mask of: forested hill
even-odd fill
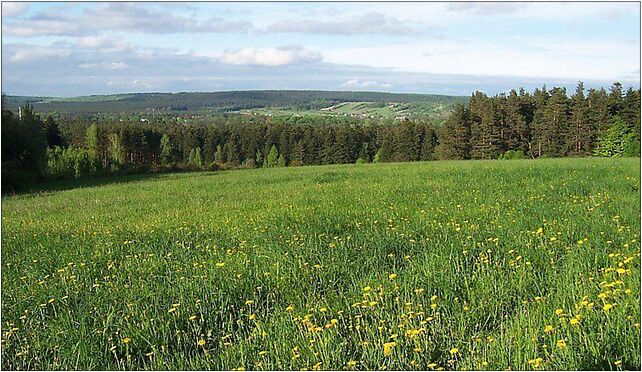
[[[456,103],[465,102],[469,97],[422,94],[405,94],[374,92],[310,91],[282,90],[263,91],[239,91],[196,93],[141,93],[63,98],[15,96],[5,96],[5,103],[9,109],[16,110],[19,105],[32,104],[37,112],[83,113],[148,112],[178,112],[207,111],[220,113],[269,108],[323,114],[333,113],[344,115],[346,106],[342,112],[337,105],[352,103],[361,103],[360,108],[368,107],[381,116],[393,116],[397,114],[420,113],[429,114],[431,110],[440,111],[448,111]]]

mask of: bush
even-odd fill
[[[613,125],[600,136],[597,146],[593,153],[595,156],[606,157],[625,157],[640,156],[640,144],[636,139],[635,135],[621,118],[615,116]]]
[[[505,152],[498,158],[502,160],[521,159],[525,159],[526,157],[523,151],[521,150],[509,150]]]

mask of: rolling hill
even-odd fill
[[[221,113],[252,113],[270,115],[294,115],[298,114],[389,117],[418,115],[441,116],[449,111],[454,104],[467,101],[467,97],[423,94],[407,94],[372,92],[308,91],[240,91],[197,93],[141,93],[87,96],[68,98],[14,96],[5,96],[5,103],[8,108],[15,110],[20,105],[31,103],[37,112],[47,113],[54,112],[72,114],[111,113],[152,113],[157,112],[174,113],[200,112]]]

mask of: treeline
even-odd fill
[[[622,86],[615,82],[608,93],[603,89],[590,89],[586,95],[581,82],[572,96],[568,97],[564,88],[536,89],[531,95],[522,89],[491,97],[479,92],[472,95],[467,105],[458,105],[443,126],[439,127],[423,122],[405,120],[401,122],[325,122],[323,118],[313,119],[292,118],[288,120],[238,116],[222,116],[210,121],[186,123],[165,118],[152,122],[101,119],[99,123],[78,119],[60,123],[50,115],[43,121],[28,104],[17,114],[2,109],[2,179],[3,193],[30,182],[51,179],[129,173],[333,164],[451,159],[495,159],[573,156],[640,156],[640,90],[622,91]]]
[[[207,110],[219,113],[253,108],[276,107],[300,110],[316,110],[344,102],[374,102],[421,103],[439,105],[448,105],[463,101],[466,97],[424,94],[409,94],[374,92],[324,91],[287,90],[262,90],[258,91],[198,92],[166,93],[143,93],[97,96],[80,97],[68,99],[61,99],[42,97],[32,97],[10,96],[6,97],[6,103],[10,109],[16,110],[18,106],[30,103],[39,111],[73,113],[117,113],[121,112],[136,113],[155,111],[180,113]]]
[[[572,96],[568,97],[565,89],[558,87],[548,90],[544,87],[529,94],[522,89],[491,97],[479,92],[472,95],[467,106],[458,105],[439,132],[439,144],[436,156],[441,159],[493,159],[511,157],[529,157],[533,158],[573,156],[640,156],[640,90],[628,89],[625,93],[620,83],[614,83],[608,92],[603,89],[590,89],[585,93],[584,85],[580,82]]]

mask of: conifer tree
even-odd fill
[[[173,155],[174,149],[168,134],[166,133],[161,137],[160,144],[160,159],[162,164],[167,164],[171,162]]]
[[[271,168],[275,167],[279,164],[277,164],[279,156],[276,146],[272,145],[265,162],[264,167]]]
[[[435,151],[437,159],[455,159],[457,160],[470,158],[471,138],[470,140],[471,126],[466,108],[462,105],[457,105],[452,113],[448,118],[445,124],[440,130],[438,139],[439,143]]]

